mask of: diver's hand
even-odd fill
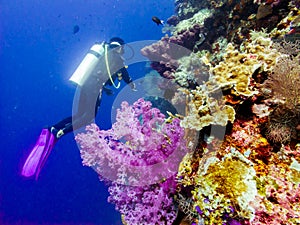
[[[132,91],[137,91],[135,83],[131,82],[130,85]]]
[[[108,95],[110,96],[114,94],[114,92],[110,89],[106,87],[103,87],[104,92]]]

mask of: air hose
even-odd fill
[[[106,67],[110,80],[112,84],[116,89],[120,88],[120,81],[117,86],[116,84],[115,84],[112,78],[112,77],[109,66],[108,61],[108,55],[107,46],[105,43],[105,59]]]

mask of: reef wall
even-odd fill
[[[88,134],[80,134],[77,138],[82,148],[81,153],[85,165],[93,167],[99,174],[101,179],[108,183],[110,195],[109,200],[123,216],[123,224],[148,224],[241,225],[300,224],[300,48],[300,0],[289,1],[281,0],[175,0],[176,11],[162,30],[167,34],[154,44],[145,47],[140,51],[152,62],[150,66],[171,83],[179,86],[174,93],[167,92],[171,103],[182,102],[186,103],[185,114],[170,114],[168,119],[158,109],[154,110],[150,102],[140,99],[131,106],[127,103],[123,103],[113,128],[107,131],[101,131],[96,125],[88,126]],[[103,177],[103,171],[106,167],[115,172],[111,175],[116,179],[112,182]],[[128,175],[134,166],[146,166],[141,174]],[[166,161],[177,150],[180,161]],[[148,167],[160,162],[161,167]],[[161,86],[161,90],[168,90],[168,86]],[[138,179],[144,179],[140,186]],[[144,181],[155,181],[148,184]],[[190,138],[196,134],[196,138]]]
[[[159,41],[141,50],[150,60],[158,53],[162,55],[167,52],[169,61],[153,62],[152,67],[164,77],[181,86],[173,98],[173,102],[183,97],[187,102],[187,114],[181,117],[181,125],[188,132],[195,130],[200,132],[196,147],[186,155],[180,165],[177,177],[177,191],[174,197],[174,203],[178,210],[176,224],[300,224],[300,218],[300,91],[300,1],[268,0],[225,0],[207,1],[175,0],[176,14],[169,18],[168,25],[162,30],[168,33]],[[182,46],[190,50],[191,54],[181,57],[170,55],[170,43]],[[211,130],[216,127],[225,127],[225,132],[220,135],[215,134]]]

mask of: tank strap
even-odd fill
[[[89,53],[93,55],[98,58],[99,58],[103,55],[101,54],[99,54],[99,53],[95,51],[90,49],[88,52]]]
[[[118,85],[115,85],[114,81],[113,81],[111,73],[108,62],[108,54],[107,45],[103,46],[105,47],[105,61],[106,67],[109,77],[110,80],[112,84],[116,89],[120,88],[120,83],[119,81]]]

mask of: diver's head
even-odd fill
[[[113,50],[120,54],[124,54],[124,44],[125,44],[124,40],[118,37],[114,37],[110,39],[109,42],[109,48],[111,49],[115,49]]]

